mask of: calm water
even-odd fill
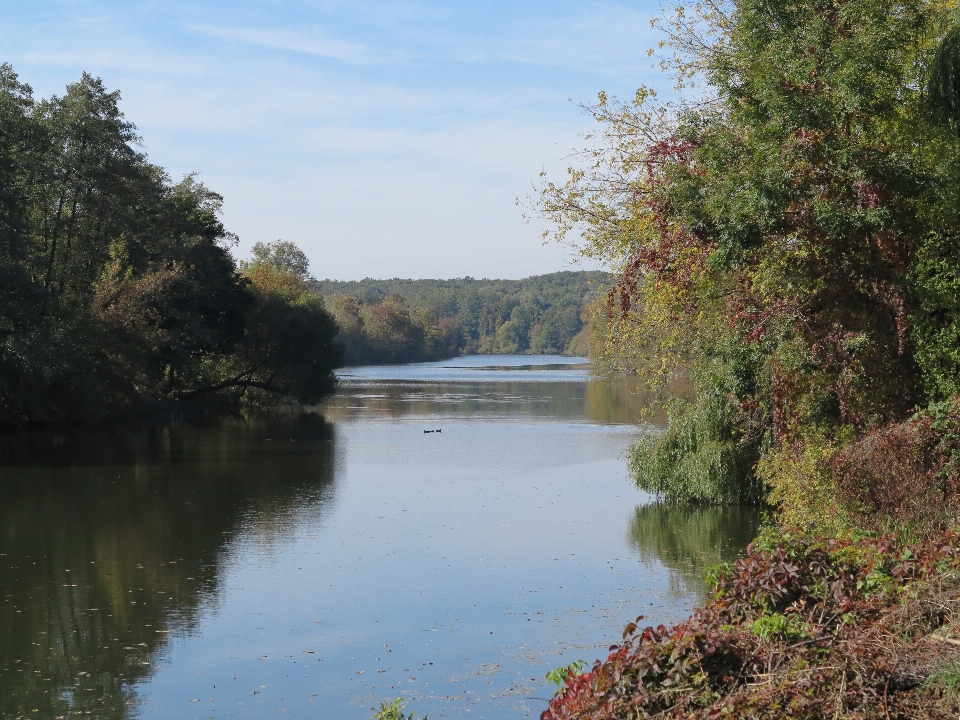
[[[626,623],[642,612],[652,624],[680,619],[701,597],[700,567],[737,554],[753,534],[758,520],[752,512],[664,508],[630,486],[621,454],[641,430],[635,423],[644,402],[627,380],[594,380],[583,362],[568,357],[495,356],[410,366],[345,369],[339,393],[316,414],[282,419],[49,431],[0,436],[0,717],[183,718],[368,718],[380,700],[404,697],[410,708],[433,717],[521,718],[538,716],[551,692],[542,676],[555,666],[602,656]]]

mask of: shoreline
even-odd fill
[[[607,719],[630,717],[686,718],[693,717],[779,718],[785,717],[953,718],[960,707],[960,639],[952,621],[960,605],[960,536],[947,530],[919,543],[904,543],[891,536],[824,538],[776,537],[769,531],[762,534],[737,564],[713,569],[716,588],[711,598],[685,621],[671,627],[641,628],[642,616],[625,628],[623,643],[611,646],[609,656],[582,673],[568,672],[564,686],[550,702],[540,720]]]

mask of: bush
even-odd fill
[[[759,456],[759,448],[736,424],[734,416],[720,399],[710,398],[671,412],[667,429],[662,433],[645,435],[630,449],[628,457],[629,469],[637,487],[670,502],[684,503],[758,505],[764,502],[764,486],[753,471]]]
[[[831,461],[831,468],[835,478],[840,502],[848,508],[854,522],[861,527],[873,530],[894,529],[921,536],[943,527],[954,526],[960,517],[960,475],[957,468],[960,445],[960,398],[934,405],[905,422],[886,427],[841,450]]]
[[[624,628],[623,642],[612,646],[608,657],[580,675],[567,675],[565,687],[551,700],[540,720],[604,720],[657,717],[667,720],[685,718],[942,718],[955,717],[956,666],[933,659],[930,644],[949,630],[952,613],[960,607],[960,536],[947,531],[910,547],[890,537],[812,539],[768,534],[749,548],[747,556],[719,572],[713,598],[687,620],[672,627],[637,627],[642,618]]]
[[[852,525],[850,514],[841,504],[835,479],[829,463],[836,453],[835,445],[821,436],[813,435],[799,442],[766,452],[757,465],[757,475],[769,490],[768,501],[777,508],[778,518],[785,526],[797,528],[807,534],[833,536],[841,534]]]

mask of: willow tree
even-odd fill
[[[956,54],[953,8],[926,0],[710,0],[679,5],[659,23],[666,36],[657,55],[681,86],[680,100],[660,103],[653,92],[642,88],[630,104],[604,97],[588,109],[600,126],[582,165],[572,169],[565,185],[543,185],[539,209],[555,222],[555,236],[576,239],[582,253],[605,260],[620,270],[620,281],[609,293],[610,326],[606,347],[594,349],[645,375],[654,388],[666,391],[677,374],[693,379],[693,396],[669,399],[670,427],[635,447],[631,464],[640,485],[670,498],[709,502],[761,502],[770,483],[782,483],[786,459],[824,453],[909,414],[921,404],[960,393],[960,140],[928,91],[935,59]],[[947,86],[958,83],[950,68]]]

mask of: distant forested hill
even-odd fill
[[[609,274],[597,271],[566,271],[516,280],[477,280],[469,277],[449,280],[408,280],[316,281],[313,286],[324,298],[340,327],[348,364],[405,362],[435,359],[473,353],[585,353],[583,310],[607,282]]]

